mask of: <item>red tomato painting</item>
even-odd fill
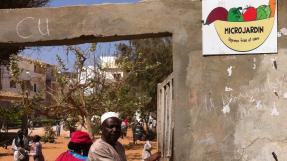
[[[243,12],[243,17],[244,21],[255,21],[257,16],[257,12],[255,8],[253,7],[248,7],[244,13]]]

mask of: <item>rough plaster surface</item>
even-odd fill
[[[12,10],[0,10],[0,45],[41,45],[70,44],[95,41],[105,41],[136,38],[142,38],[154,36],[173,36],[173,43],[175,86],[175,130],[174,161],[269,161],[273,160],[271,153],[275,152],[280,160],[287,160],[287,120],[286,116],[287,112],[286,106],[287,102],[287,36],[278,37],[279,54],[224,56],[215,56],[203,57],[201,47],[202,43],[201,34],[201,2],[192,0],[180,0],[176,1],[166,0],[149,0],[136,4],[122,4],[116,5],[112,4],[76,7]],[[287,1],[279,0],[279,29],[287,26],[287,18],[286,14]],[[232,65],[232,76],[228,71]],[[276,60],[277,69],[273,65]]]

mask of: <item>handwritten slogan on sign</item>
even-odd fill
[[[237,54],[269,53],[277,53],[277,4],[276,0],[254,0],[250,1],[236,0],[202,0],[202,14],[204,23],[202,27],[203,35],[203,55]]]

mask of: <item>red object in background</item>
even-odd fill
[[[126,118],[123,122],[125,123],[126,127],[128,127],[128,119]]]
[[[243,17],[244,21],[255,21],[257,16],[257,12],[255,8],[253,7],[248,7],[244,13],[243,12]]]

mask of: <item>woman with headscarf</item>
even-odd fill
[[[12,144],[12,149],[14,152],[14,161],[29,161],[29,155],[28,157],[29,147],[29,142],[26,136],[27,132],[25,129],[25,131],[19,130],[17,133],[17,135],[13,141]]]
[[[68,145],[68,150],[59,155],[56,161],[88,161],[88,153],[91,146],[93,142],[88,133],[81,131],[76,131],[72,133],[72,136],[70,141]]]

